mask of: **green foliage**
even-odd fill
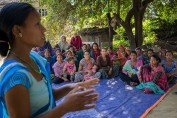
[[[124,39],[120,39],[114,38],[113,41],[113,50],[116,50],[117,49],[119,45],[123,45],[123,46],[127,47],[131,46],[129,45],[129,41]]]
[[[153,43],[157,38],[155,32],[154,32],[151,30],[157,28],[157,26],[153,25],[151,20],[145,20],[143,23],[144,30],[143,31],[144,36],[144,40],[143,44]]]
[[[51,42],[54,43],[58,41],[60,36],[62,35],[66,35],[68,40],[70,36],[71,36],[73,32],[76,32],[83,28],[94,27],[98,27],[102,28],[107,26],[107,20],[106,15],[109,11],[112,15],[118,11],[117,0],[38,0],[39,4],[39,6],[43,8],[47,8],[48,15],[44,17],[42,17],[42,22],[47,29],[46,36],[48,40],[49,38]],[[173,23],[176,18],[177,1],[175,0],[154,0],[154,2],[149,5],[145,13],[145,16],[143,20],[143,28],[144,44],[150,43],[155,41],[156,37],[156,35],[152,30],[152,29],[156,29],[161,25],[161,21],[167,21],[167,23]],[[116,45],[121,44],[126,45],[124,46],[129,46],[129,43],[125,34],[125,31],[122,26],[119,26],[116,31],[117,33],[118,34],[114,37],[114,41],[113,46],[116,47]],[[132,7],[132,0],[121,0],[120,12],[120,16],[123,20],[125,19],[128,12]],[[21,0],[21,1],[30,3],[35,0]],[[133,33],[135,32],[135,28],[132,28]],[[132,25],[134,22],[132,19],[131,21]]]

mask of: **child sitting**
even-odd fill
[[[55,77],[54,78],[53,83],[57,84],[65,81],[68,81],[68,79],[63,77],[63,68],[65,64],[65,62],[64,62],[61,54],[57,54],[56,60],[58,61],[53,65],[54,73]]]
[[[90,71],[87,71],[89,72],[85,75],[84,76],[84,81],[94,78],[92,77],[97,71],[98,67],[95,63]]]
[[[74,76],[76,71],[75,60],[74,62],[74,57],[69,57],[68,56],[67,61],[63,69],[64,74],[65,72],[64,77],[67,78],[68,78],[69,75],[70,81],[74,82],[72,81],[74,81]]]

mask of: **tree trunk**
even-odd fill
[[[143,29],[142,23],[143,17],[143,15],[145,11],[142,10],[145,10],[141,8],[142,6],[142,0],[133,0],[133,6],[134,12],[135,26],[135,39],[136,47],[138,47],[142,45],[143,41],[143,31],[142,33]]]
[[[136,47],[138,47],[142,45],[143,41],[143,29],[142,22],[142,18],[140,13],[135,13],[134,18],[135,16],[135,39]]]
[[[131,27],[127,27],[126,25],[125,31],[127,35],[130,45],[130,49],[133,50],[136,48],[136,43],[135,38],[133,34],[132,29]]]
[[[119,25],[120,23],[124,28],[128,38],[130,45],[130,49],[133,50],[137,47],[141,46],[143,42],[143,26],[142,24],[145,11],[149,3],[153,2],[155,0],[132,0],[133,4],[132,10],[131,8],[127,15],[125,21],[120,17],[120,10],[119,6],[120,4],[120,0],[117,0],[118,7],[117,14],[115,16]],[[135,27],[135,34],[133,34],[131,24],[131,20],[133,17],[134,15]]]
[[[113,28],[111,25],[111,18],[110,13],[107,13],[108,24],[109,32],[109,47],[112,47],[113,35],[113,31],[114,33]]]

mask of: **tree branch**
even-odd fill
[[[153,2],[155,0],[144,0],[142,3],[142,8],[141,12],[143,15],[149,3]]]
[[[115,14],[114,15],[114,16],[116,19],[119,25],[120,23],[125,29],[126,23],[125,25],[125,21],[123,21],[121,17],[119,16],[121,15]]]
[[[132,8],[128,13],[125,20],[126,23],[130,23],[132,18],[134,14],[134,8]]]
[[[120,3],[121,5],[120,0],[117,0],[117,4],[118,8],[117,10],[117,14],[120,16]]]

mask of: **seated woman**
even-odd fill
[[[58,54],[56,58],[57,60],[57,61],[53,66],[54,73],[55,77],[54,78],[53,83],[57,84],[61,83],[65,81],[68,81],[68,79],[63,76],[64,72],[63,74],[63,70],[65,63],[66,62],[64,62],[61,54]]]
[[[162,49],[159,53],[159,57],[161,58],[162,64],[164,60],[165,62],[166,60],[166,54],[167,50],[166,49]]]
[[[93,43],[92,46],[92,48],[90,52],[91,57],[96,61],[98,56],[100,56],[100,51],[99,47],[97,43]]]
[[[124,46],[120,45],[118,48],[116,53],[112,60],[114,61],[112,62],[117,62],[115,63],[119,64],[120,69],[122,69],[127,60],[128,56],[129,56],[127,52],[126,53],[126,48]]]
[[[75,74],[75,82],[78,82],[83,81],[84,77],[84,75],[88,74],[88,72],[89,74],[92,68],[95,63],[94,59],[90,57],[90,55],[89,51],[85,51],[84,54],[84,58],[80,61],[79,66],[78,72]],[[101,74],[100,72],[95,72],[97,73],[93,74],[91,78],[100,78]]]
[[[115,54],[114,53],[112,47],[108,47],[107,52],[110,58],[110,60],[112,60]]]
[[[48,50],[50,49],[45,49],[44,54],[45,58],[50,66],[50,72],[53,73],[52,65],[53,66],[55,62],[55,61],[51,55],[50,51]]]
[[[176,61],[173,60],[173,52],[171,51],[167,51],[166,54],[166,58],[167,59],[163,60],[162,65],[164,69],[167,76],[168,83],[169,82],[170,82],[174,81],[174,83],[177,78],[177,65]]]
[[[139,84],[139,82],[137,74],[139,68],[143,65],[142,60],[137,60],[137,55],[136,51],[132,51],[130,54],[130,56],[131,60],[127,60],[127,61],[123,67],[122,72],[121,74],[120,72],[120,77],[122,80],[123,81],[132,86],[134,86],[138,84]]]
[[[88,45],[84,44],[82,45],[82,49],[78,51],[78,61],[79,61],[84,58],[84,52],[87,51],[87,46]]]
[[[54,50],[51,45],[49,41],[45,41],[43,46],[39,47],[38,49],[38,53],[42,56],[44,57],[45,50],[48,49],[51,55],[53,56],[55,52],[54,51]]]
[[[101,53],[101,54],[102,55],[98,56],[97,61],[97,63],[99,70],[98,70],[101,74],[101,78],[108,78],[111,77],[109,78],[113,77],[118,76],[119,68],[120,67],[116,65],[113,67],[110,59],[108,55],[107,56],[107,52],[106,48],[102,48]]]
[[[60,37],[60,41],[58,43],[58,48],[60,48],[63,53],[65,51],[68,50],[69,46],[68,42],[66,40],[66,35],[65,37],[64,35]]]
[[[164,93],[164,92],[167,88],[167,78],[165,72],[163,68],[160,64],[161,60],[158,55],[152,55],[150,59],[150,64],[145,65],[141,67],[140,72],[138,75],[139,81],[142,82],[141,84],[136,87],[136,88],[141,89],[146,93]]]

